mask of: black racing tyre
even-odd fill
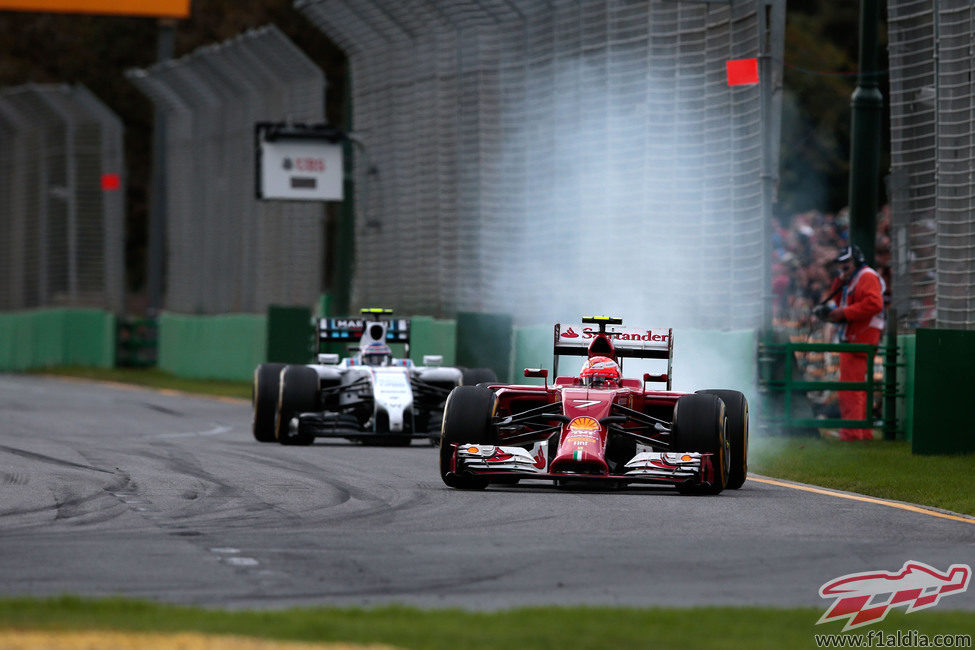
[[[285,364],[281,363],[265,363],[258,366],[255,370],[253,378],[252,395],[253,416],[252,427],[253,437],[260,442],[272,442],[276,441],[275,418],[279,389],[279,375]]]
[[[464,368],[462,371],[462,385],[467,386],[475,386],[481,384],[495,384],[499,381],[497,375],[493,369],[489,368]]]
[[[281,370],[279,392],[275,421],[276,438],[283,445],[311,445],[314,441],[314,436],[306,434],[300,435],[292,435],[289,428],[290,421],[294,415],[298,413],[318,410],[319,394],[319,378],[315,370],[306,366],[290,365]]]
[[[497,444],[497,433],[491,423],[496,401],[495,392],[479,386],[459,386],[452,390],[446,401],[441,431],[440,450],[440,476],[447,486],[460,489],[484,489],[489,484],[485,477],[451,474],[450,467],[454,449],[453,444],[472,443],[491,445]]]
[[[715,495],[721,492],[727,485],[729,470],[729,451],[725,434],[726,428],[725,404],[718,396],[709,394],[692,394],[680,396],[675,406],[671,438],[673,450],[677,452],[691,452],[710,453],[716,479],[710,485],[681,487],[681,492]]]
[[[725,403],[727,420],[726,433],[730,447],[730,463],[727,489],[739,489],[747,479],[747,462],[749,431],[749,412],[747,400],[743,393],[738,391],[721,389],[698,390],[697,393],[717,395]]]

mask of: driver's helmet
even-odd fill
[[[361,354],[362,364],[370,366],[383,366],[388,365],[393,353],[387,344],[379,342],[374,342],[367,345]]]
[[[618,386],[620,380],[621,374],[619,366],[613,359],[603,356],[595,356],[588,359],[583,366],[580,375],[581,382],[584,386],[591,387]]]

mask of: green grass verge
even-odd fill
[[[909,441],[846,441],[812,438],[752,438],[749,451],[749,470],[760,474],[878,497],[926,505],[975,516],[975,454],[944,456],[913,455]]]
[[[277,611],[231,611],[171,606],[119,599],[95,600],[66,597],[46,600],[32,599],[0,600],[0,629],[104,629],[145,632],[197,632],[209,634],[232,634],[287,641],[381,643],[406,648],[455,650],[459,647],[472,650],[504,648],[549,649],[663,648],[706,650],[816,648],[814,634],[839,634],[841,623],[815,624],[826,607],[795,609],[748,608],[667,608],[539,607],[485,613],[456,610],[424,610],[397,606],[368,609],[305,608]],[[921,634],[972,634],[972,613],[952,611],[907,614],[894,609],[883,622],[854,632],[859,634],[880,629],[890,634],[915,629]]]

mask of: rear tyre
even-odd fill
[[[696,391],[700,393],[717,395],[725,403],[727,420],[726,433],[730,447],[729,479],[726,488],[731,489],[739,489],[747,479],[747,462],[749,427],[749,413],[747,400],[741,392],[732,390],[714,389]]]
[[[711,454],[713,473],[711,482],[707,485],[679,486],[680,492],[713,495],[720,493],[727,486],[729,471],[729,451],[725,433],[726,429],[725,403],[717,396],[709,394],[692,394],[680,396],[675,407],[671,438],[674,452],[697,452]]]
[[[282,445],[311,445],[314,441],[314,435],[293,433],[290,429],[290,420],[298,413],[318,410],[319,394],[319,379],[317,373],[311,368],[304,366],[291,366],[284,367],[280,376],[279,394],[275,420],[275,427],[277,439]]]
[[[447,486],[460,489],[485,489],[488,484],[487,478],[468,474],[455,474],[451,472],[451,463],[454,451],[454,444],[471,443],[490,445],[497,445],[497,433],[491,424],[497,398],[493,391],[479,386],[459,386],[451,391],[446,401],[441,432],[440,451],[440,474],[443,481]]]
[[[481,384],[497,384],[498,378],[494,370],[490,368],[466,368],[462,370],[462,385],[467,386],[475,386]]]
[[[258,366],[255,370],[253,379],[252,396],[253,414],[252,429],[254,438],[260,442],[272,442],[276,441],[275,418],[279,389],[279,381],[280,373],[286,364],[280,363],[266,363]]]

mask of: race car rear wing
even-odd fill
[[[410,319],[391,319],[392,309],[363,309],[361,318],[321,318],[318,324],[318,337],[319,351],[323,343],[348,343],[365,344],[382,341],[388,344],[398,343],[406,345],[406,354],[409,354],[410,332]]]
[[[591,344],[603,335],[612,345],[612,355],[607,351],[607,356],[615,355],[618,359],[627,358],[654,359],[667,360],[667,374],[658,379],[667,383],[669,389],[671,382],[673,350],[673,337],[672,328],[643,329],[623,326],[621,319],[604,317],[585,317],[580,324],[555,324],[553,351],[554,355],[553,374],[558,375],[558,356],[587,356]],[[651,380],[659,380],[654,376]]]

